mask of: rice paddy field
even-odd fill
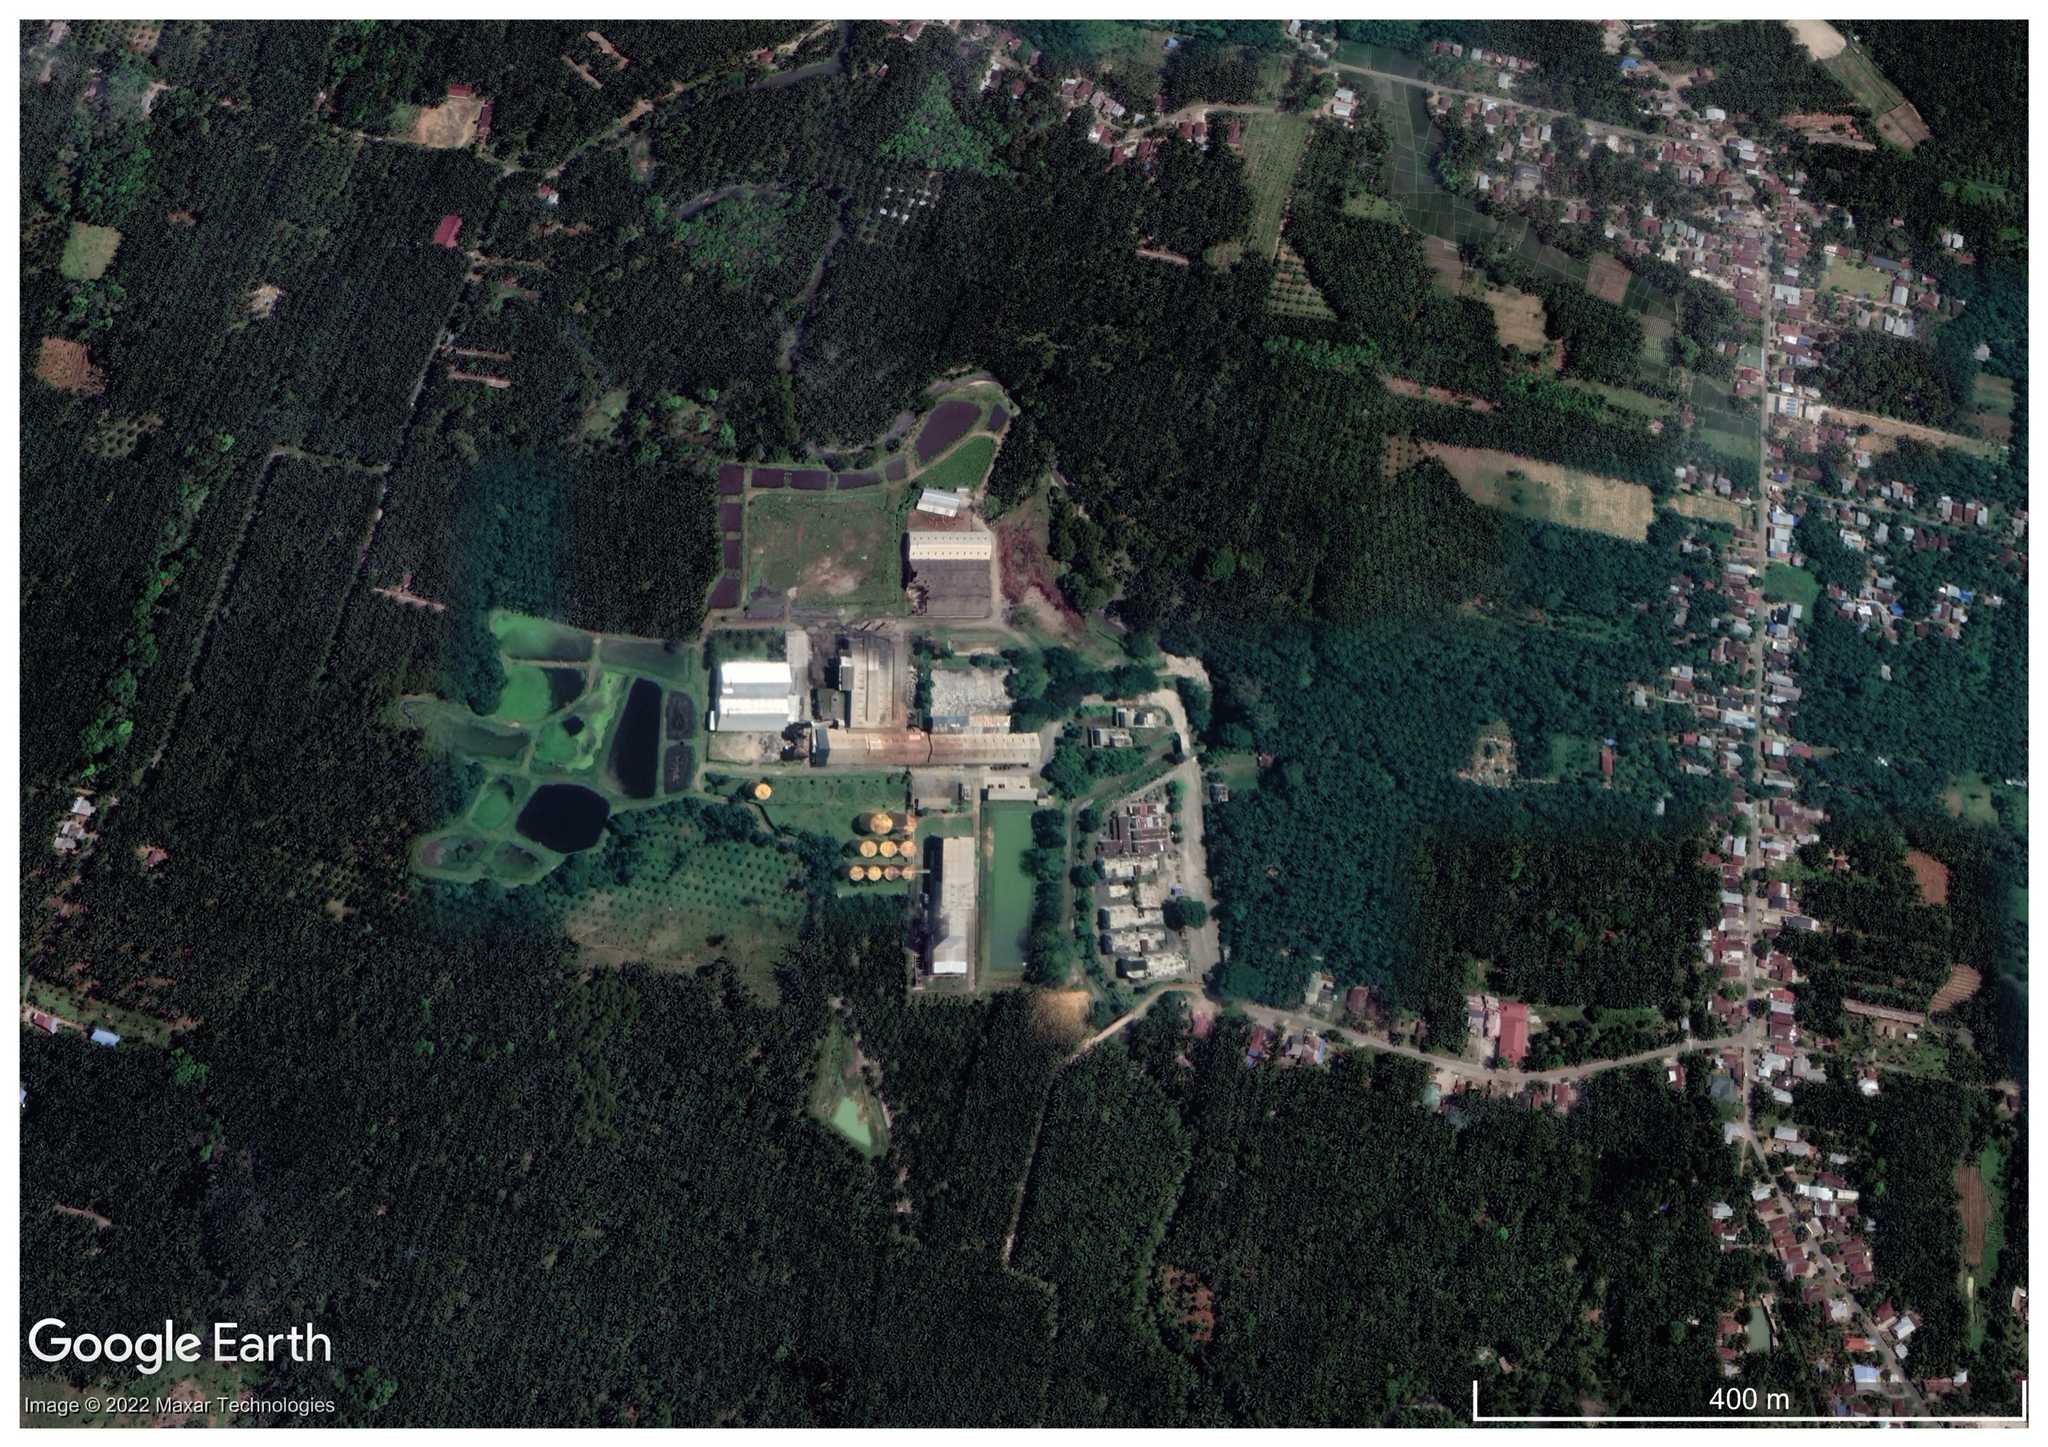
[[[1481,504],[1535,520],[1594,531],[1637,542],[1644,541],[1655,514],[1654,499],[1647,487],[1557,464],[1489,449],[1454,447],[1433,442],[1420,444],[1425,452],[1441,461],[1457,480],[1461,490]]]
[[[981,855],[983,872],[982,901],[984,982],[994,987],[1022,983],[1033,904],[1033,881],[1024,868],[1023,855],[1032,845],[1031,817],[1035,806],[1018,802],[999,802],[985,806]]]
[[[1752,470],[1761,468],[1761,441],[1756,411],[1733,397],[1731,382],[1695,374],[1689,402],[1695,412],[1694,435],[1704,445],[1719,455]],[[1744,482],[1754,481],[1753,473],[1735,479]]]

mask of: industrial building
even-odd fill
[[[937,666],[931,672],[930,726],[933,733],[1009,733],[1011,705],[1003,669]]]
[[[915,615],[939,618],[986,618],[993,612],[993,578],[994,536],[970,516],[938,519],[915,515],[906,535],[906,580]]]
[[[976,922],[976,841],[971,837],[950,837],[942,840],[935,916],[932,924],[931,973],[936,976],[967,976]]]
[[[716,690],[708,725],[715,732],[779,732],[800,717],[800,703],[791,665],[785,661],[763,660],[730,660],[717,665]]]
[[[854,729],[879,729],[900,726],[895,639],[885,634],[861,631],[841,638],[836,663],[839,690],[846,695],[842,717],[845,726]]]

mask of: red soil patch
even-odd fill
[[[1929,854],[1918,850],[1909,850],[1905,857],[1905,862],[1914,875],[1921,897],[1927,904],[1941,906],[1946,904],[1949,891],[1949,872],[1946,866]]]
[[[82,396],[97,396],[105,391],[104,376],[91,364],[85,344],[59,337],[46,337],[41,340],[34,374],[39,381],[58,390]]]
[[[1028,518],[1012,517],[995,526],[996,548],[1000,561],[1003,597],[1007,605],[1025,607],[1035,592],[1064,628],[1079,628],[1084,620],[1067,605],[1054,580],[1055,574],[1041,529]]]
[[[1929,1003],[1928,1013],[1932,1014],[1947,1010],[1974,996],[1981,987],[1982,980],[1979,972],[1967,966],[1955,965],[1941,988]]]
[[[1984,1256],[1985,1226],[1988,1209],[1988,1200],[1980,1169],[1975,1164],[1955,1168],[1955,1183],[1959,1195],[1965,1238],[1963,1256],[1966,1267],[1981,1268]]]
[[[1171,1266],[1161,1266],[1160,1283],[1169,1308],[1193,1341],[1205,1343],[1213,1339],[1215,1327],[1214,1290],[1192,1272]]]

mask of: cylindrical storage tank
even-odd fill
[[[897,846],[894,841],[885,839],[879,843],[879,854],[885,858],[893,858],[897,852]]]
[[[892,827],[891,817],[888,813],[878,811],[872,815],[868,822],[871,832],[878,834],[887,834]]]
[[[895,881],[901,878],[901,871],[899,867],[892,865],[884,868],[884,878],[888,881]]]
[[[856,865],[849,867],[848,872],[849,881],[858,883],[864,879],[864,870],[862,866]]]
[[[882,877],[882,870],[880,866],[872,865],[866,867],[866,874],[867,878],[870,882],[879,881]]]
[[[772,786],[767,781],[760,781],[753,787],[753,798],[764,801],[771,797],[773,792]]]
[[[858,852],[865,858],[870,858],[875,856],[878,850],[876,841],[869,839],[861,841]]]

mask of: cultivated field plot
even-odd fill
[[[1821,61],[1822,67],[1848,90],[1876,121],[1877,127],[1884,139],[1909,151],[1931,137],[1931,131],[1915,107],[1883,74],[1864,52],[1854,45],[1844,42],[1841,49]]]
[[[977,434],[966,439],[934,464],[916,476],[916,485],[920,488],[936,488],[955,491],[971,491],[979,487],[986,477],[994,459],[996,448],[995,439],[985,434]]]
[[[1306,115],[1251,115],[1245,118],[1242,156],[1246,179],[1253,192],[1252,218],[1244,247],[1251,254],[1270,259],[1277,251],[1286,204],[1298,164],[1306,150],[1313,123]]]
[[[1009,802],[986,805],[981,843],[983,959],[982,983],[993,987],[1022,983],[1033,904],[1033,881],[1024,869],[1023,855],[1032,845],[1031,816],[1035,807],[1027,803]]]
[[[1844,408],[1830,407],[1825,414],[1831,423],[1853,429],[1867,424],[1873,433],[1860,439],[1859,447],[1877,453],[1892,451],[1899,438],[1908,438],[1932,446],[1952,448],[1993,460],[2003,452],[2001,444],[1992,440],[1971,437],[1880,415]]]
[[[1758,414],[1738,404],[1726,380],[1695,375],[1690,403],[1695,413],[1695,434],[1702,443],[1719,455],[1752,471],[1733,478],[1740,483],[1754,481],[1753,470],[1761,465],[1761,442]]]
[[[1588,292],[1602,300],[1618,305],[1623,303],[1634,275],[1619,259],[1603,253],[1591,257],[1586,284]]]
[[[1676,414],[1677,407],[1668,399],[1651,396],[1635,389],[1572,378],[1562,380],[1562,384],[1576,390],[1599,396],[1611,407],[1620,411],[1647,418],[1670,418]]]
[[[97,280],[107,271],[121,243],[122,233],[116,228],[73,221],[59,265],[60,273],[69,280]]]
[[[1327,321],[1336,321],[1336,315],[1311,281],[1298,255],[1283,240],[1278,251],[1274,276],[1266,306],[1273,314]]]
[[[1422,450],[1441,461],[1457,480],[1462,491],[1481,504],[1540,521],[1576,527],[1634,541],[1644,541],[1655,513],[1655,501],[1647,487],[1548,462],[1494,450],[1422,443]]]
[[[599,962],[641,962],[655,967],[692,968],[722,958],[730,961],[752,988],[769,999],[774,997],[773,971],[793,942],[807,906],[803,874],[794,856],[773,848],[727,840],[707,840],[693,819],[676,811],[652,815],[638,844],[640,868],[629,882],[601,886],[574,898],[564,916],[563,930]]]
[[[764,589],[797,605],[858,608],[899,614],[909,610],[902,583],[901,552],[907,494],[899,485],[849,491],[803,492],[790,490],[750,491],[747,504],[746,596]]]

